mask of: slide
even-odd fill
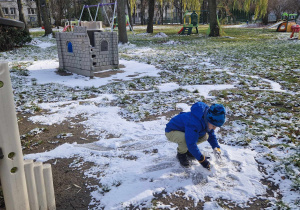
[[[180,34],[181,34],[182,30],[183,32],[184,27],[182,27],[182,29],[177,33]]]
[[[266,27],[266,29],[270,29],[271,28],[276,27],[282,23],[286,21],[278,21],[280,22],[276,22],[276,23],[271,25],[271,26]]]
[[[69,25],[68,25],[64,27],[63,32],[70,31],[71,31],[71,26]],[[72,27],[73,27],[74,26],[72,26]]]

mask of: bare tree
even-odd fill
[[[141,16],[141,25],[145,25],[146,24],[145,17],[145,5],[146,7],[145,3],[146,4],[145,0],[141,0],[141,14],[140,12]]]
[[[300,8],[300,0],[285,0],[284,3],[286,12],[292,13],[296,13],[299,14]],[[280,2],[283,3],[283,1]]]
[[[36,0],[36,3],[37,13],[38,24],[41,28],[42,24],[42,18],[41,11],[40,0]]]
[[[148,3],[148,13],[149,15],[147,29],[147,33],[153,33],[153,24],[154,12],[155,4],[155,0],[149,0]]]
[[[23,30],[29,31],[28,29],[27,22],[25,18],[24,12],[23,11],[23,7],[22,0],[17,0],[17,2],[19,13],[19,19],[22,23],[23,21],[25,25],[25,29]]]
[[[183,21],[183,11],[182,0],[174,0],[174,7],[175,7],[177,12],[177,16],[179,16],[179,20],[182,25]]]
[[[163,20],[164,20],[163,16],[164,10],[164,2],[161,2],[161,4],[159,6],[160,20],[160,22],[163,26]]]
[[[70,4],[72,4],[71,0],[51,0],[51,4],[50,8],[52,16],[53,17],[55,21],[55,25],[57,26],[61,25],[61,20],[64,18],[66,18],[66,14],[64,13],[69,13]],[[75,7],[75,5],[73,6]],[[75,10],[75,8],[73,9]]]
[[[52,34],[52,30],[50,20],[49,14],[48,5],[46,2],[46,0],[42,0],[40,1],[41,3],[41,7],[43,20],[43,24],[45,29],[45,32],[44,36],[48,36],[46,35]]]
[[[300,0],[269,0],[268,3],[268,11],[270,12],[274,12],[275,15],[277,20],[281,19],[282,13],[286,12],[289,13],[295,13],[299,14],[300,12]]]
[[[127,33],[126,29],[126,25],[125,8],[125,4],[124,0],[117,0],[117,8],[118,26],[119,42],[123,43],[127,43],[128,41]]]

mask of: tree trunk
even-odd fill
[[[57,7],[58,9],[57,13],[58,11],[58,13],[56,17],[55,24],[56,26],[60,26],[62,25],[61,22],[63,11],[63,7],[61,2],[60,1],[56,2],[58,3]],[[75,8],[75,5],[74,6]]]
[[[163,14],[164,8],[163,10],[163,5],[161,5],[160,8],[160,13],[161,25],[163,25]]]
[[[128,13],[130,28],[130,30],[133,30],[132,18],[131,9],[131,5],[129,4],[129,0],[127,0],[127,5]]]
[[[180,24],[183,24],[184,20],[183,22],[183,11],[184,13],[183,8],[182,0],[180,2]]]
[[[217,19],[217,5],[216,0],[210,0],[208,1],[209,11],[210,27],[210,32],[209,36],[215,37],[220,36],[220,30],[219,25]]]
[[[136,24],[136,9],[134,7],[133,19],[133,23]]]
[[[40,28],[42,25],[42,18],[41,13],[40,0],[36,0],[37,14],[38,24]]]
[[[265,25],[269,24],[268,23],[268,14],[267,14],[263,16],[262,19],[262,23]]]
[[[41,5],[41,8],[43,20],[43,25],[45,29],[45,33],[44,36],[48,36],[46,35],[52,34],[52,30],[50,22],[50,19],[48,11],[49,11],[48,9],[48,5],[46,4],[46,0],[42,0],[40,1]]]
[[[149,0],[148,5],[148,13],[149,15],[147,29],[147,33],[153,33],[153,24],[154,12],[155,0]]]
[[[266,14],[262,17],[262,22],[265,26],[266,25],[268,24],[268,20],[269,14],[271,9],[269,5],[268,6]]]
[[[17,0],[17,2],[19,13],[19,19],[22,23],[23,21],[25,25],[25,29],[23,29],[29,32],[27,24],[27,22],[24,15],[23,10],[22,0]]]
[[[2,17],[3,19],[4,16],[1,5],[0,3],[0,17]]]
[[[77,17],[77,11],[76,0],[73,1],[74,7],[74,16]],[[61,22],[61,21],[60,20],[60,22]]]
[[[145,25],[145,9],[144,0],[141,0],[141,25]]]
[[[126,27],[125,7],[125,3],[124,0],[117,0],[117,12],[118,22],[118,26],[119,42],[123,43],[123,44],[128,42]]]

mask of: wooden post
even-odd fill
[[[10,76],[7,63],[0,63],[0,147],[3,153],[3,157],[0,161],[0,176],[4,197],[6,208],[8,210],[29,210],[29,206],[27,188],[24,169],[23,157],[16,115],[14,103],[13,94],[11,83]]]

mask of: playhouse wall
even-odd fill
[[[67,70],[81,75],[88,76],[93,76],[93,71],[91,55],[91,48],[89,38],[86,33],[57,33],[56,35],[58,52],[59,62],[59,68]],[[72,44],[72,48],[73,52],[68,52],[68,44],[70,41]]]
[[[95,45],[96,46],[91,49],[92,54],[93,64],[95,71],[98,71],[108,69],[113,67],[117,67],[119,65],[118,48],[118,37],[116,32],[95,32],[94,35],[95,41]],[[107,48],[105,51],[103,48],[103,44],[104,44],[104,48],[107,43]],[[106,42],[106,44],[104,43],[102,42]]]
[[[93,77],[95,72],[118,67],[119,63],[118,50],[118,37],[116,32],[103,32],[96,30],[93,31],[89,30],[85,27],[74,27],[74,32],[56,33],[57,46],[58,52],[59,64],[59,68],[64,69],[81,75]],[[67,46],[71,43],[71,47]]]

